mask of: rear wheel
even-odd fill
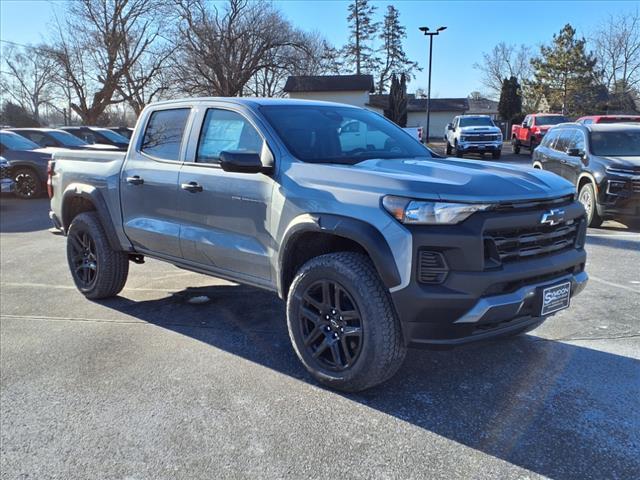
[[[517,139],[515,138],[513,139],[512,140],[512,150],[514,154],[519,154],[520,152],[520,145]]]
[[[39,198],[43,193],[43,186],[41,181],[35,171],[29,168],[18,168],[14,175],[14,180],[15,188],[14,192],[17,197],[25,199]]]
[[[104,229],[95,212],[84,212],[74,218],[68,232],[67,245],[67,259],[75,285],[87,298],[94,299],[107,298],[117,295],[123,288],[127,279],[129,266],[128,255],[124,252],[114,250],[109,243]]]
[[[383,382],[394,375],[403,362],[406,352],[401,333],[400,324],[388,293],[371,262],[365,255],[351,252],[341,252],[319,256],[309,261],[302,266],[292,283],[287,302],[287,319],[289,334],[296,353],[301,361],[314,378],[326,386],[344,391],[361,391]]]
[[[533,156],[534,151],[537,146],[537,143],[533,140],[531,140],[529,147],[529,155],[532,156]]]
[[[598,227],[602,224],[603,220],[599,215],[597,211],[595,190],[592,183],[588,182],[581,187],[578,195],[578,199],[585,209],[587,213],[587,224],[591,227]]]

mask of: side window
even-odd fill
[[[582,123],[586,125],[591,124],[593,123],[593,119],[585,119]]]
[[[218,163],[221,151],[234,151],[260,153],[262,148],[263,142],[262,138],[248,120],[236,112],[219,109],[209,109],[206,114],[200,136],[196,158],[197,163]]]
[[[566,152],[570,143],[572,135],[572,130],[559,130],[559,135],[554,147],[554,149],[560,152]]]
[[[583,151],[585,150],[585,141],[584,134],[581,132],[583,131],[575,130],[573,136],[570,148],[574,148]]]
[[[184,132],[190,111],[188,108],[179,109],[159,110],[152,113],[148,122],[141,145],[141,151],[149,155],[160,159],[178,161],[179,159],[181,145]]]
[[[530,116],[526,116],[523,121],[522,125],[525,126],[525,127],[530,125]]]
[[[549,148],[553,148],[553,144],[557,137],[558,130],[550,130],[544,137],[541,143],[542,146],[545,147]]]
[[[360,122],[356,121],[352,121],[347,123],[342,127],[341,128],[340,133],[355,133],[359,132],[360,128]]]

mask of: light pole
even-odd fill
[[[430,32],[428,27],[419,27],[419,30],[429,37],[429,56],[428,79],[427,102],[427,112],[426,135],[426,144],[429,140],[430,130],[430,101],[431,81],[432,59],[432,55],[433,37],[446,29],[448,27],[444,26],[439,27],[436,31]]]

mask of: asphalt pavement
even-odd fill
[[[297,361],[287,336],[283,303],[270,293],[192,273],[150,259],[143,265],[132,264],[128,283],[118,298],[96,302],[88,301],[74,289],[65,260],[65,238],[48,232],[48,200],[22,201],[4,197],[0,201],[0,475],[2,479],[85,479],[342,478],[478,478],[631,479],[640,477],[640,233],[611,222],[588,232],[590,284],[571,306],[529,334],[516,339],[480,344],[447,351],[411,351],[400,373],[387,383],[361,394],[343,395],[318,386]],[[205,294],[210,301],[192,305],[188,299]]]

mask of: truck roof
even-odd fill
[[[281,98],[245,97],[196,97],[192,98],[187,98],[177,99],[155,102],[149,105],[150,107],[175,104],[189,102],[195,103],[216,101],[247,106],[253,108],[264,105],[277,106],[335,106],[357,108],[356,106],[335,102],[331,102],[312,100]]]

